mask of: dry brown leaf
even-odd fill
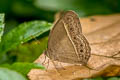
[[[120,75],[120,57],[119,59],[120,55],[120,16],[118,13],[117,15],[101,16],[94,16],[87,18],[83,18],[80,20],[82,25],[83,31],[83,32],[86,36],[86,37],[90,43],[92,52],[92,55],[88,63],[88,66],[97,70],[90,70],[87,68],[83,66],[70,64],[58,62],[55,62],[55,65],[50,59],[49,62],[49,66],[48,63],[48,58],[45,59],[45,58],[44,54],[38,58],[35,62],[40,63],[41,63],[44,61],[44,59],[46,64],[43,66],[47,67],[48,66],[47,70],[41,70],[35,69],[31,71],[28,75],[30,79],[31,80],[78,80],[84,78],[89,78],[99,76],[113,76]],[[56,65],[56,69],[55,67]]]

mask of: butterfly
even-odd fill
[[[88,41],[82,33],[82,29],[78,15],[73,11],[66,11],[57,21],[54,25],[51,31],[50,32],[48,40],[48,47],[46,51],[45,50],[45,55],[51,59],[52,60],[66,63],[77,64],[83,64],[83,65],[87,64],[88,61],[90,57],[91,53],[91,49]]]

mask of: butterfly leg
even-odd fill
[[[44,65],[42,62],[42,66],[43,64],[46,68],[46,72],[48,69],[50,60],[48,58],[47,61],[45,60]]]
[[[46,61],[46,55],[44,55],[44,59],[42,63],[42,65],[44,65]]]
[[[47,56],[45,55],[44,54],[45,57],[42,63],[40,64],[45,65],[46,64],[46,62],[45,64]],[[36,40],[35,41],[39,42],[37,43],[40,44],[40,42],[37,38],[32,35],[31,36],[32,38]],[[48,59],[48,62],[47,63],[50,61]],[[44,53],[45,53],[45,52],[44,51]],[[49,64],[48,63],[48,65],[49,65]]]
[[[53,64],[55,68],[57,73],[58,73],[61,80],[65,80],[63,79],[61,74],[54,61],[52,59],[51,61]]]
[[[62,65],[60,61],[60,65],[63,70],[65,70],[65,69]]]
[[[49,65],[49,60],[48,58],[48,63],[46,67],[46,71],[48,69]]]
[[[58,70],[57,66],[53,60],[50,61],[52,62],[54,66],[57,71],[58,72],[59,72],[59,68]]]

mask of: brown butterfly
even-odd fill
[[[72,11],[68,11],[66,12],[65,12],[63,16],[59,17],[61,18],[56,22],[51,31],[49,36],[48,43],[48,47],[46,51],[45,50],[45,55],[46,55],[51,59],[55,61],[64,62],[64,63],[79,64],[83,64],[83,65],[87,64],[88,61],[90,57],[91,53],[91,49],[87,40],[83,34],[82,33],[82,29],[78,15],[74,12]]]

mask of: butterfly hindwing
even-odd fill
[[[64,23],[66,31],[67,31],[68,35],[71,40],[71,42],[72,42],[75,49],[77,56],[78,54],[79,60],[82,62],[80,63],[86,64],[90,56],[91,49],[87,40],[82,33],[82,29],[78,15],[72,11],[67,11],[64,15],[63,19],[63,23]]]
[[[89,44],[87,40],[82,33],[82,29],[80,23],[79,18],[75,13],[71,11],[67,11],[56,23],[53,27],[53,28],[50,33],[48,43],[48,48],[46,52],[46,54],[50,59],[55,60],[62,62],[68,63],[79,64],[86,64],[90,56],[90,49]]]

